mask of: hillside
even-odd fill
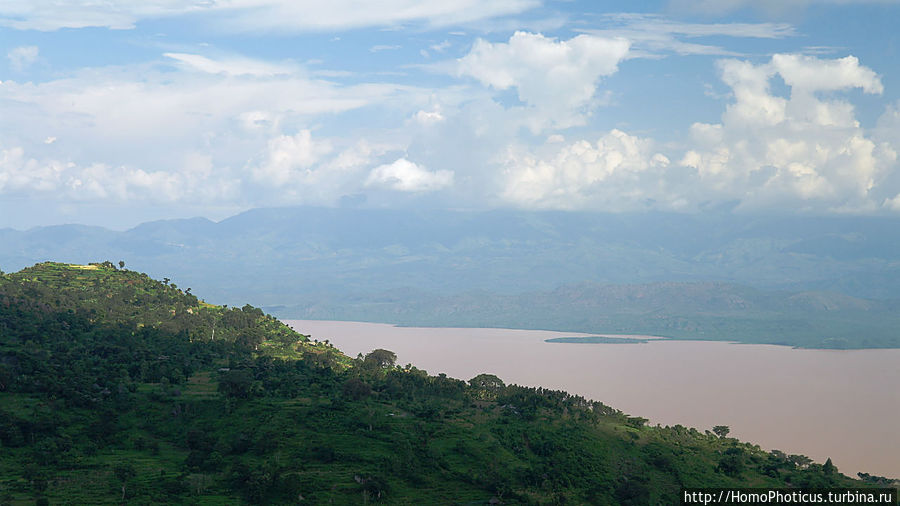
[[[856,482],[838,473],[830,463],[816,465],[803,456],[767,451],[725,436],[685,427],[649,427],[643,419],[564,392],[505,385],[501,379],[486,373],[466,382],[395,364],[393,353],[380,349],[352,361],[325,343],[311,342],[253,307],[229,308],[209,305],[165,279],[163,283],[107,263],[84,266],[47,263],[0,277],[0,500],[5,504],[93,503],[280,504],[288,503],[483,504],[495,498],[505,504],[587,503],[604,504],[674,503],[682,486],[826,486],[880,484],[878,477]]]

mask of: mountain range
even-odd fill
[[[213,302],[235,304],[250,298],[281,317],[328,318],[414,324],[528,327],[591,332],[645,332],[668,336],[742,340],[822,347],[897,346],[895,297],[900,288],[900,220],[885,217],[740,215],[723,208],[702,214],[645,213],[617,214],[546,211],[456,211],[294,207],[254,209],[218,222],[200,218],[149,222],[124,231],[76,225],[0,230],[0,268],[10,271],[50,259],[78,263],[107,258],[201,291]]]

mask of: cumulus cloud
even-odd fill
[[[881,186],[897,160],[897,154],[888,143],[878,143],[860,126],[851,103],[818,92],[859,88],[868,93],[881,93],[882,86],[877,75],[852,57],[829,60],[793,55],[774,55],[769,63],[756,65],[744,61],[728,60],[720,63],[722,79],[733,90],[734,100],[727,108],[719,124],[695,123],[690,130],[696,147],[685,154],[680,163],[696,170],[701,186],[724,198],[731,196],[741,199],[744,207],[788,206],[803,210],[858,212],[875,210],[883,203],[885,187]],[[770,83],[777,75],[791,88],[789,97],[776,96],[771,90]]]
[[[567,142],[557,134],[549,136],[541,148],[514,144],[499,161],[503,173],[501,195],[503,201],[525,207],[572,209],[634,210],[647,208],[677,210],[699,209],[706,203],[738,200],[743,209],[786,209],[821,212],[877,212],[881,210],[900,211],[900,178],[897,148],[900,144],[900,104],[889,107],[871,132],[861,127],[852,104],[839,94],[854,89],[877,95],[884,90],[878,75],[853,57],[826,59],[797,55],[774,55],[768,63],[756,64],[739,60],[719,61],[720,78],[731,88],[733,100],[727,105],[720,123],[694,123],[690,129],[690,147],[678,155],[662,152],[651,139],[637,137],[615,129],[595,141],[581,140]],[[777,78],[788,87],[784,96],[771,90]]]
[[[196,171],[197,166],[185,165],[184,170],[166,171],[150,171],[128,166],[112,166],[101,163],[79,165],[73,162],[30,157],[22,147],[0,147],[0,192],[5,194],[52,195],[56,200],[129,202],[140,201],[160,203],[169,203],[190,200],[209,202],[218,199],[233,199],[237,195],[235,181],[220,177],[211,178],[209,169]]]
[[[541,155],[522,147],[510,148],[503,162],[505,185],[502,195],[503,199],[519,206],[540,208],[626,210],[644,207],[646,200],[662,197],[666,194],[659,185],[670,162],[666,156],[653,150],[653,141],[636,137],[614,128],[594,143],[582,140],[559,147],[560,138],[548,139],[548,146],[553,144],[553,149]]]
[[[900,100],[888,107],[878,120],[876,127],[873,132],[873,140],[881,146],[883,150],[896,152],[900,150]],[[900,169],[900,164],[895,164],[895,169],[887,174],[882,184],[885,188],[884,192],[885,197],[884,206],[894,211],[900,211]],[[896,153],[895,159],[899,158]]]
[[[21,46],[11,49],[7,54],[7,58],[10,62],[10,66],[14,71],[21,72],[37,61],[39,54],[39,48],[36,46]]]
[[[563,128],[584,123],[586,114],[597,104],[597,86],[600,78],[616,73],[619,63],[627,56],[630,45],[626,39],[580,35],[568,40],[560,41],[538,34],[517,31],[506,43],[492,43],[479,38],[468,54],[457,61],[456,73],[460,76],[469,76],[496,90],[515,88],[519,99],[536,113],[531,129],[537,131],[547,126]]]
[[[436,25],[443,25],[469,22],[522,12],[540,4],[539,0],[459,0],[453,3],[440,0],[384,0],[377,3],[361,3],[355,0],[335,0],[328,2],[309,0],[232,0],[225,2],[213,2],[206,0],[157,0],[136,2],[132,0],[109,0],[102,2],[91,0],[71,0],[64,2],[53,0],[5,0],[0,6],[0,25],[19,29],[54,30],[63,28],[104,27],[115,29],[129,29],[142,20],[189,15],[201,15],[205,21],[230,30],[251,31],[265,30],[308,31],[383,26],[414,22]]]
[[[371,171],[364,185],[372,187],[379,187],[404,192],[425,192],[438,190],[449,186],[453,184],[454,172],[447,170],[429,171],[423,167],[404,158],[400,158],[392,163],[378,166]]]
[[[793,92],[811,93],[818,91],[831,91],[852,88],[861,88],[867,93],[879,94],[883,92],[883,87],[879,78],[873,70],[860,65],[858,59],[852,55],[842,58],[830,60],[825,60],[810,56],[787,54],[777,54],[772,56],[771,65],[773,71],[778,73]]]
[[[292,135],[277,135],[269,140],[255,158],[256,162],[237,167],[218,164],[211,152],[190,151],[179,157],[173,153],[165,170],[156,170],[130,165],[115,165],[99,162],[83,164],[68,160],[30,156],[27,150],[18,146],[0,145],[0,195],[27,195],[29,199],[51,198],[58,203],[85,202],[104,204],[200,206],[211,208],[220,207],[309,204],[314,205],[333,205],[344,195],[357,193],[367,187],[405,192],[425,192],[441,189],[452,183],[453,175],[447,171],[430,172],[404,159],[372,169],[388,152],[397,152],[397,146],[369,142],[363,140],[338,148],[331,139],[318,139],[307,129]]]
[[[264,163],[253,170],[254,177],[259,181],[267,185],[280,186],[297,179],[298,172],[308,176],[313,174],[311,167],[332,149],[328,141],[318,142],[313,142],[310,130],[303,130],[293,136],[282,135],[269,141],[267,157]]]

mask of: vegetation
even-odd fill
[[[248,504],[485,504],[491,501],[507,504],[638,504],[677,503],[680,487],[719,486],[884,486],[886,478],[865,476],[861,482],[842,476],[830,461],[820,465],[803,456],[772,452],[727,437],[727,429],[701,432],[688,427],[647,427],[646,420],[565,392],[508,385],[492,374],[482,374],[466,382],[440,375],[433,377],[411,365],[397,366],[394,353],[380,349],[352,360],[326,343],[314,343],[254,307],[231,308],[209,305],[167,280],[163,283],[109,262],[84,266],[46,263],[0,277],[0,504],[114,504],[119,503]]]

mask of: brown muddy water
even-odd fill
[[[792,454],[804,454],[821,463],[830,457],[841,472],[853,477],[858,472],[900,478],[900,350],[806,350],[780,346],[703,341],[654,340],[643,344],[589,344],[545,343],[546,338],[589,335],[585,334],[527,330],[468,328],[420,328],[356,322],[285,320],[291,327],[318,340],[327,340],[352,357],[381,347],[396,352],[399,364],[410,363],[433,374],[443,373],[465,381],[482,372],[495,374],[508,383],[558,389],[597,400],[635,416],[647,417],[652,424],[681,425],[705,430],[717,425],[729,425],[733,437]]]

